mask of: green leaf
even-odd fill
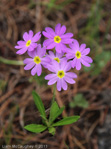
[[[24,128],[29,131],[31,132],[38,133],[39,133],[47,129],[47,127],[43,125],[31,124],[30,125],[26,125]]]
[[[45,118],[46,118],[46,115],[44,106],[41,99],[38,94],[34,91],[32,93],[34,100],[35,103],[37,108],[42,116]]]
[[[69,117],[66,117],[63,119],[53,124],[52,126],[61,126],[71,124],[77,121],[80,117],[81,116],[73,116]]]
[[[55,128],[54,127],[49,127],[48,129],[50,134],[51,133],[53,136],[55,133]]]
[[[55,116],[54,114],[52,118],[49,122],[50,124],[62,113],[65,107],[63,107],[59,109],[55,114]]]
[[[52,103],[50,111],[49,122],[52,121],[53,118],[56,114],[59,109],[57,102],[55,101],[56,102]]]
[[[84,98],[83,94],[79,93],[74,97],[74,101],[72,102],[70,102],[70,107],[73,107],[71,108],[78,106],[78,107],[87,108],[89,104],[88,105],[88,101]]]
[[[42,115],[39,115],[46,121],[48,121],[47,118]]]
[[[77,106],[75,102],[73,101],[74,102],[70,102],[69,105],[72,109],[73,108]]]

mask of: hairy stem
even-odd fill
[[[52,105],[55,100],[56,87],[56,84],[54,84],[53,87],[53,94]]]

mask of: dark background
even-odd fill
[[[41,145],[47,144],[49,149],[64,149],[68,148],[73,149],[111,149],[111,77],[111,1],[109,0],[40,0],[0,0],[0,146],[5,145],[34,145],[36,144]],[[56,99],[60,107],[64,105],[66,106],[63,116],[67,114],[68,116],[75,115],[80,115],[81,117],[79,121],[71,125],[61,127],[57,127],[55,136],[52,136],[46,131],[40,134],[34,134],[23,129],[24,125],[34,123],[40,123],[41,121],[40,116],[34,104],[31,92],[34,90],[40,95],[44,104],[48,115],[53,93],[53,86],[48,86],[44,80],[44,77],[47,73],[46,69],[40,77],[32,77],[29,71],[24,71],[23,65],[14,65],[20,63],[17,61],[23,61],[27,56],[27,54],[20,56],[15,54],[17,50],[14,47],[17,41],[22,39],[23,33],[31,29],[35,32],[42,31],[48,26],[54,28],[58,22],[67,27],[67,32],[71,32],[74,34],[74,38],[78,40],[80,44],[85,42],[91,49],[90,55],[94,61],[90,68],[81,67],[83,68],[79,71],[73,70],[79,76],[76,80],[76,84],[69,86],[67,91],[57,92],[56,90]],[[74,97],[78,98],[78,102],[75,107],[71,102],[74,102]],[[42,43],[44,39],[43,36],[40,42]],[[79,96],[81,96],[81,100],[79,102]],[[62,115],[58,118],[61,119]],[[14,62],[10,60],[16,60]]]

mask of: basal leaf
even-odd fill
[[[43,125],[33,124],[28,124],[30,125],[26,125],[24,128],[29,131],[31,132],[38,133],[39,133],[45,130],[47,127]]]
[[[50,124],[62,113],[65,107],[63,107],[59,109],[55,114],[55,116],[54,114],[51,120],[50,119]]]
[[[38,94],[34,91],[32,93],[34,100],[35,103],[37,108],[42,116],[46,118],[46,115],[44,106],[41,99]]]
[[[53,124],[52,126],[61,126],[71,124],[77,121],[80,117],[81,116],[73,116],[69,117],[66,117],[63,119]]]
[[[42,115],[39,115],[46,121],[48,121],[47,118]]]
[[[49,122],[52,121],[53,118],[56,114],[59,109],[57,102],[55,101],[56,102],[52,103],[50,111]]]
[[[55,129],[54,127],[49,127],[48,129],[50,134],[51,133],[53,135],[54,135],[56,130]]]

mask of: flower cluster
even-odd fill
[[[43,48],[40,44],[35,43],[41,38],[41,32],[39,32],[34,35],[33,36],[33,31],[29,30],[29,35],[26,31],[23,35],[23,41],[18,41],[17,43],[18,45],[14,48],[19,49],[16,53],[20,55],[24,54],[26,51],[30,58],[26,58],[23,63],[27,65],[23,69],[28,70],[32,69],[30,73],[34,76],[36,73],[39,77],[40,76],[42,72],[42,66],[52,72],[52,73],[45,76],[45,79],[48,80],[48,85],[53,85],[51,84],[57,83],[57,90],[60,91],[62,90],[60,89],[67,90],[67,83],[73,84],[75,83],[74,78],[78,78],[76,74],[72,72],[68,72],[71,68],[75,68],[78,70],[82,69],[81,68],[81,64],[85,65],[86,67],[90,67],[90,65],[93,61],[88,55],[90,51],[90,48],[86,48],[86,44],[83,44],[79,45],[78,41],[72,38],[74,34],[70,33],[65,33],[66,31],[66,27],[64,24],[62,27],[60,23],[56,25],[55,30],[55,31],[51,28],[50,27],[46,27],[44,32],[43,30],[42,34],[49,39],[44,40],[43,44]]]

